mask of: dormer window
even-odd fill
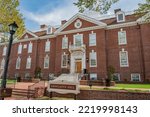
[[[125,20],[125,16],[124,12],[120,11],[116,13],[117,17],[117,22],[124,22]]]
[[[52,34],[52,27],[50,25],[47,29],[47,34]]]

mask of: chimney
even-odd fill
[[[41,26],[40,24],[40,29],[48,28],[47,27],[47,25],[43,24]]]
[[[120,11],[121,11],[120,7],[119,9],[115,9],[114,12],[115,14]]]
[[[62,20],[61,23],[62,26],[64,24],[68,21],[66,20]]]

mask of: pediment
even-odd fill
[[[20,39],[27,39],[39,37],[30,31],[26,30],[23,35],[22,35]]]
[[[91,18],[85,15],[79,13],[77,14],[70,19],[55,32],[57,33],[65,31],[73,30],[85,28],[97,26],[105,27],[107,24],[104,23],[93,18]]]

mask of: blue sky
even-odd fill
[[[61,20],[67,19],[65,20],[67,20],[72,17],[72,16],[78,12],[78,8],[72,4],[78,0],[20,0],[20,4],[19,8],[24,17],[25,21],[26,28],[33,31],[33,30],[37,30],[39,29],[39,25],[43,24],[54,25],[60,25]],[[112,13],[113,13],[113,10],[117,8],[120,8],[125,11],[131,11],[137,8],[138,7],[138,3],[141,3],[145,1],[146,0],[120,0],[118,3],[114,4],[110,10],[107,12]]]

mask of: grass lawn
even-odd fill
[[[7,78],[7,84],[12,84],[16,82],[16,80],[8,80]],[[0,83],[1,85],[1,80],[3,79],[0,79]]]
[[[146,89],[150,89],[150,84],[116,84],[116,86],[114,87],[119,88],[133,88]]]

